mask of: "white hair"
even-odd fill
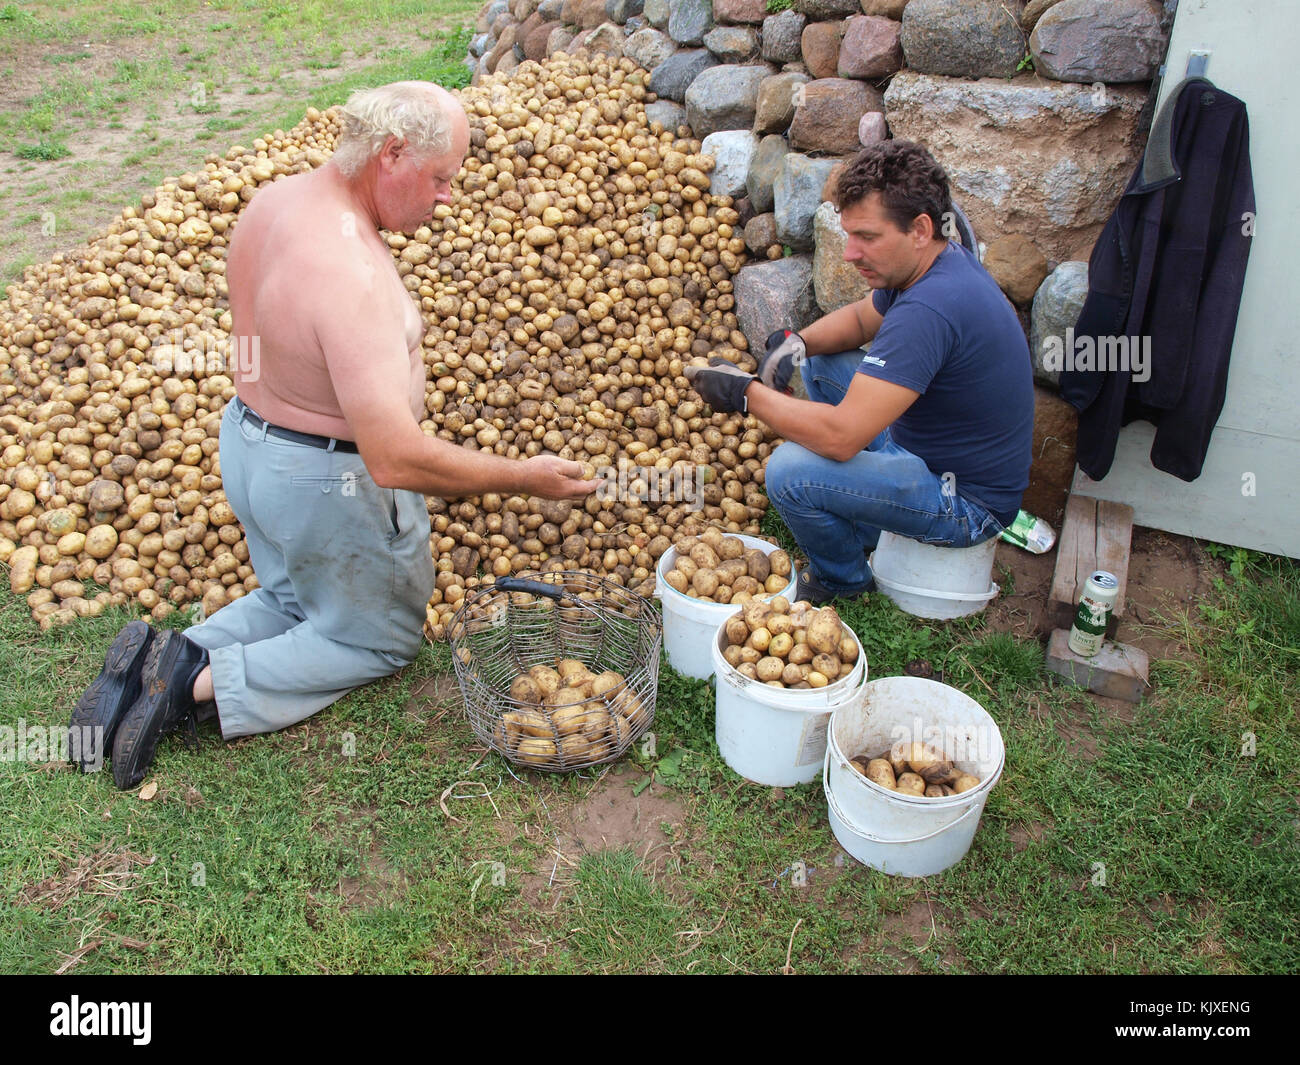
[[[451,149],[452,128],[449,114],[432,87],[410,82],[401,82],[355,91],[341,109],[343,128],[332,158],[346,177],[355,177],[382,148],[390,136],[404,141],[412,152],[425,157],[445,153]]]

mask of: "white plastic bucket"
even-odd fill
[[[736,605],[711,603],[681,593],[666,582],[665,575],[673,566],[678,554],[674,546],[664,553],[658,564],[655,595],[661,600],[663,608],[663,635],[665,651],[672,667],[684,676],[705,679],[713,675],[714,669],[710,648],[720,626],[739,609]],[[752,537],[739,535],[746,548],[756,548],[769,555],[778,549],[777,545]],[[796,576],[792,565],[790,583],[779,594],[792,597],[796,582]]]
[[[784,689],[749,679],[727,663],[722,653],[725,636],[725,618],[711,642],[713,666],[717,674],[715,735],[723,760],[735,771],[750,780],[770,786],[791,786],[813,781],[823,765],[827,748],[827,734],[834,710],[858,700],[869,669],[865,652],[854,634],[859,650],[853,670],[845,677],[820,689]]]
[[[909,677],[887,677],[865,684],[858,699],[837,709],[831,721],[823,779],[832,829],[841,846],[860,862],[890,874],[916,877],[935,874],[959,862],[969,849],[984,805],[1005,766],[1005,747],[997,724],[979,703],[952,687],[932,680]],[[873,784],[848,764],[851,756],[876,756],[899,740],[924,741],[946,750],[960,770],[978,776],[981,784],[965,793],[941,798],[905,796]]]
[[[908,614],[929,619],[951,619],[978,613],[997,595],[999,588],[991,579],[997,536],[973,547],[957,548],[927,544],[888,532],[882,532],[876,548],[869,560],[878,589]]]

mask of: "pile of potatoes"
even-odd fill
[[[779,593],[789,586],[792,566],[788,553],[781,549],[768,554],[757,548],[747,548],[741,538],[725,535],[716,528],[709,528],[698,536],[684,536],[678,540],[673,565],[664,575],[664,580],[677,591],[695,598],[721,604],[745,604],[755,597]]]
[[[979,777],[961,771],[946,753],[929,744],[911,741],[899,741],[888,750],[875,757],[859,755],[851,759],[850,763],[856,771],[882,788],[911,796],[935,798],[959,794],[978,786]]]
[[[830,605],[818,608],[805,601],[793,603],[779,594],[768,601],[752,598],[740,612],[727,620],[724,630],[727,643],[723,650],[723,658],[743,676],[777,687],[797,689],[821,688],[847,677],[853,670],[860,652],[858,641]]]
[[[399,274],[425,317],[426,431],[465,447],[514,457],[552,453],[584,462],[590,474],[627,469],[627,491],[576,505],[503,495],[429,501],[438,584],[428,608],[426,630],[437,640],[467,592],[504,574],[557,568],[590,570],[649,595],[656,563],[675,535],[696,535],[709,526],[753,534],[764,510],[763,465],[776,440],[753,416],[714,413],[694,399],[681,369],[693,357],[718,354],[751,370],[755,366],[736,318],[732,279],[745,257],[733,201],[708,193],[712,158],[700,155],[698,142],[644,122],[645,76],[627,59],[560,55],[460,91],[471,122],[471,147],[451,203],[414,235],[386,234]],[[0,306],[0,561],[44,628],[133,599],[156,619],[200,603],[208,615],[257,587],[239,525],[222,494],[218,438],[221,411],[235,393],[229,359],[215,358],[231,329],[225,273],[226,250],[240,211],[262,185],[326,163],[341,127],[337,110],[309,110],[299,125],[207,157],[202,167],[159,186],[83,246],[28,268]],[[658,498],[650,471],[693,475],[701,467],[702,501]]]
[[[649,723],[653,708],[646,707],[622,674],[610,670],[595,674],[578,659],[561,659],[553,667],[541,663],[514,677],[509,688],[512,709],[502,713],[492,733],[498,749],[517,762],[548,768],[575,768],[599,762],[620,754]]]

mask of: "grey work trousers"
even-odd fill
[[[227,499],[243,526],[251,563],[261,587],[225,607],[184,635],[209,651],[220,728],[225,739],[279,730],[307,718],[356,687],[399,670],[415,658],[420,648],[426,606],[435,582],[426,500],[419,493],[379,488],[357,454],[324,449],[271,436],[243,416],[246,407],[237,398],[227,405],[220,431],[220,468]]]

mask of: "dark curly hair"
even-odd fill
[[[923,214],[931,217],[936,237],[943,231],[944,214],[952,211],[949,184],[946,173],[927,150],[916,143],[904,140],[885,140],[870,146],[857,155],[840,175],[836,191],[836,205],[840,210],[855,205],[873,192],[880,192],[883,210],[899,229],[908,231],[914,219]]]

